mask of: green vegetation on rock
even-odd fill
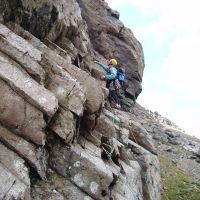
[[[195,181],[194,178],[182,171],[177,168],[175,164],[171,163],[173,162],[167,158],[163,156],[159,157],[161,168],[161,174],[163,190],[162,193],[162,200],[200,200],[200,182]]]

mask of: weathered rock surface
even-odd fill
[[[3,199],[19,199],[23,200],[32,199],[37,200],[41,199],[72,200],[78,199],[89,200],[96,199],[137,200],[160,200],[160,168],[151,134],[151,126],[148,131],[142,122],[133,114],[127,112],[114,110],[108,111],[105,102],[109,92],[105,87],[105,82],[101,81],[99,75],[104,71],[93,63],[94,59],[104,61],[114,56],[121,66],[126,60],[127,81],[123,106],[131,111],[135,100],[141,91],[141,84],[144,67],[144,59],[141,45],[129,30],[119,20],[119,13],[111,9],[104,1],[66,0],[57,1],[49,0],[36,1],[30,0],[6,1],[0,0],[0,52],[0,141],[4,144],[0,144],[0,165],[2,169],[0,175],[0,194]],[[166,129],[166,140],[179,137]]]
[[[82,10],[82,15],[85,20],[88,26],[89,34],[92,44],[95,50],[108,59],[114,57],[119,61],[119,65],[125,67],[128,84],[126,91],[131,96],[134,101],[142,90],[141,85],[144,67],[143,53],[142,48],[140,44],[136,39],[130,30],[124,27],[123,23],[114,16],[112,11],[109,7],[106,2],[102,1],[97,1],[77,0]]]
[[[112,198],[118,200],[128,199],[132,200],[139,199],[137,200],[143,199],[142,185],[141,172],[141,168],[138,163],[139,162],[133,161],[131,161],[131,167],[122,162],[123,163],[121,163],[126,175],[120,175],[118,180],[117,180],[116,184],[113,188],[112,193]]]
[[[151,135],[138,123],[133,121],[128,122],[130,123],[130,131],[129,138],[137,143],[141,146],[153,153],[156,154],[156,152]]]
[[[33,145],[25,140],[19,137],[12,133],[2,126],[0,124],[0,141],[3,143],[15,152],[30,164],[36,171],[42,179],[45,179],[45,168],[46,170],[45,161],[45,154],[39,153],[40,149]]]
[[[131,141],[129,141],[128,145],[131,149],[131,150],[134,154],[134,159],[136,159],[139,163],[141,167],[143,172],[142,171],[143,190],[144,199],[160,199],[160,192],[161,188],[160,183],[160,173],[159,162],[158,158],[154,155],[153,155],[135,143],[134,143]]]
[[[30,181],[28,169],[25,165],[25,164],[24,160],[8,149],[1,143],[0,144],[0,194],[0,199],[7,199],[5,200],[14,199],[25,199],[29,200],[30,198]]]
[[[43,119],[43,114],[38,110],[13,91],[4,81],[0,79],[0,96],[1,94],[0,103],[0,122],[5,126],[18,135],[19,135],[35,143],[40,145],[44,145],[45,143],[45,135],[43,131],[43,129],[46,125]]]
[[[181,158],[178,162],[177,165],[177,167],[187,172],[189,172],[195,176],[195,179],[196,177],[199,181],[199,177],[200,169],[199,167],[200,163],[198,162],[196,161],[198,160],[192,159]]]
[[[65,177],[68,177],[76,186],[80,188],[87,193],[92,197],[96,199],[100,199],[102,198],[109,199],[108,194],[109,196],[109,186],[112,182],[113,178],[112,171],[108,170],[105,163],[102,160],[99,153],[99,158],[91,154],[87,149],[87,144],[85,150],[77,146],[73,149],[68,150],[65,148],[59,149],[54,151],[53,156],[50,162],[52,167],[59,173]],[[94,147],[91,148],[95,151]],[[63,159],[63,155],[64,157],[66,159]],[[62,155],[62,157],[58,156]],[[102,191],[104,191],[103,193],[102,195]],[[59,153],[62,152],[62,154]]]
[[[51,170],[48,174],[48,182],[40,181],[38,180],[31,192],[31,196],[33,200],[39,200],[43,199],[48,200],[50,199],[55,200],[53,199],[60,200],[65,200],[63,199],[72,200],[78,200],[76,199],[85,200],[92,200],[92,198],[90,197],[79,189],[79,188],[74,185],[68,180],[62,176],[61,176],[56,173],[52,171]]]
[[[42,68],[37,62],[42,60],[41,59],[41,52],[36,49],[26,41],[24,40],[20,37],[12,32],[6,27],[1,24],[0,25],[0,41],[1,43],[0,50],[13,59],[20,63],[23,68],[33,77],[40,83],[44,83],[43,82],[45,78],[45,72]]]
[[[58,107],[58,102],[56,98],[51,92],[47,90],[32,79],[26,74],[21,71],[16,67],[6,62],[4,62],[3,58],[0,58],[0,78],[9,84],[9,86],[21,96],[26,99],[29,103],[40,109],[40,110],[46,114],[51,117],[56,111]]]
[[[67,143],[71,143],[75,139],[76,127],[76,119],[74,115],[69,111],[65,110],[61,108],[60,108],[52,120],[51,125],[50,124],[51,129],[55,132]]]

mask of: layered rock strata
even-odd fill
[[[144,66],[142,47],[130,31],[118,20],[119,14],[109,8],[105,1],[77,1],[73,0],[61,1],[0,1],[0,50],[0,129],[1,153],[0,160],[2,171],[0,176],[2,186],[0,192],[1,199],[99,199],[160,200],[160,170],[156,151],[150,135],[130,113],[109,108],[105,103],[108,93],[104,83],[98,78],[103,71],[93,63],[94,59],[105,61],[114,55],[122,65],[126,58],[127,84],[125,90],[126,100],[124,105],[133,105],[135,100],[141,91],[141,83]],[[97,18],[95,14],[92,9],[95,5],[99,9]]]

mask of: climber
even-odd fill
[[[120,86],[120,84],[118,80],[116,79],[117,75],[117,68],[116,70],[117,63],[116,59],[112,59],[108,61],[107,65],[101,63],[97,61],[93,61],[98,64],[106,71],[106,75],[102,75],[101,78],[102,80],[106,80],[107,82],[106,86],[109,90],[109,95],[111,103],[113,102],[115,107],[117,108],[121,108],[120,101],[117,92],[119,90]],[[114,99],[114,103],[113,101]]]

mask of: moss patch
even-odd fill
[[[162,195],[162,200],[200,200],[200,183],[195,181],[191,176],[178,169],[171,161],[165,157],[161,156],[159,156],[160,163],[161,167],[161,175],[163,188]]]

